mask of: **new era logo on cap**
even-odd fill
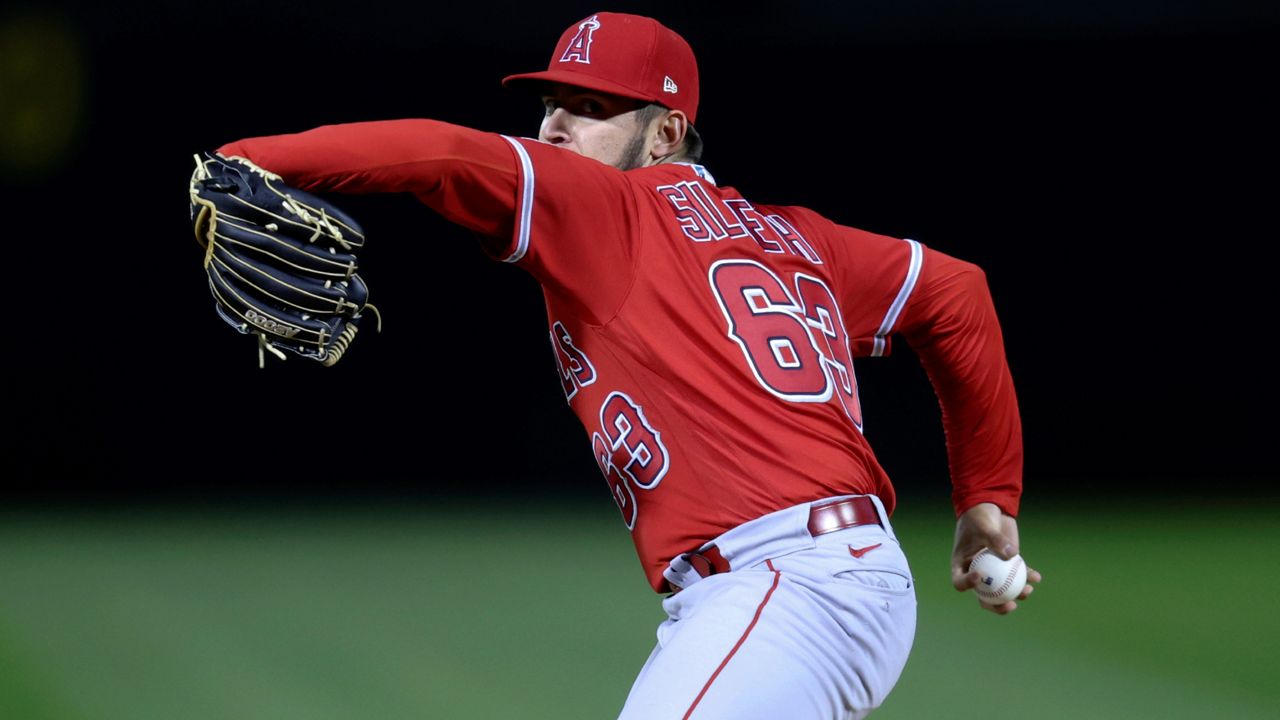
[[[695,122],[699,95],[697,64],[692,49],[682,37],[652,18],[628,14],[600,12],[574,23],[563,32],[545,71],[512,75],[503,79],[504,85],[530,81],[555,82],[655,103],[684,112],[690,123]]]

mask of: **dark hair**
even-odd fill
[[[687,161],[693,163],[700,163],[703,152],[703,142],[700,135],[692,124],[687,126],[687,132],[684,141],[684,156]]]
[[[699,163],[703,152],[703,141],[693,125],[689,123],[681,151],[681,160],[692,163]],[[639,125],[646,126],[661,114],[670,109],[657,103],[648,103],[638,108],[637,121]]]

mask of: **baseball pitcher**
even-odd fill
[[[702,143],[696,132],[700,79],[693,51],[681,36],[649,17],[600,12],[567,27],[543,71],[508,76],[503,84],[536,92],[546,107],[537,138],[509,137],[421,118],[327,126],[301,133],[239,140],[200,158],[191,191],[219,310],[229,323],[269,346],[332,362],[348,348],[368,292],[356,273],[356,224],[308,193],[407,193],[478,236],[487,254],[530,272],[542,286],[558,379],[645,570],[668,616],[621,712],[623,720],[840,719],[863,717],[883,702],[904,668],[915,635],[916,607],[913,578],[890,521],[895,489],[865,439],[853,359],[888,355],[895,339],[911,344],[929,375],[942,407],[957,523],[951,577],[958,590],[974,587],[968,561],[984,547],[1007,559],[1019,551],[1017,525],[1023,457],[1019,412],[996,315],[982,269],[917,243],[842,226],[806,208],[768,205],[722,184],[700,162]],[[279,262],[275,243],[306,253],[318,237],[341,262],[325,276],[293,282],[298,263]],[[278,183],[277,209],[250,223],[226,200],[240,182]],[[300,310],[281,301],[324,292],[339,296],[332,304]],[[285,202],[296,194],[309,199],[301,221]],[[1018,599],[1026,599],[1041,576],[1032,569]],[[983,607],[1004,615],[1018,606],[1011,601]],[[229,241],[228,228],[249,240]]]

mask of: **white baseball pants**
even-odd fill
[[[734,570],[701,578],[676,571],[686,588],[662,601],[668,617],[657,630],[658,643],[638,675],[618,720],[853,720],[863,718],[882,703],[899,678],[914,640],[917,601],[908,563],[878,499],[874,500],[883,525],[863,525],[813,537],[807,531],[809,503],[775,512],[727,532],[714,542]]]

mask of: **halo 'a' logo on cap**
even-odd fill
[[[567,46],[559,61],[563,63],[572,61],[590,65],[590,50],[594,31],[600,28],[599,16],[593,15],[579,25],[577,33]]]

